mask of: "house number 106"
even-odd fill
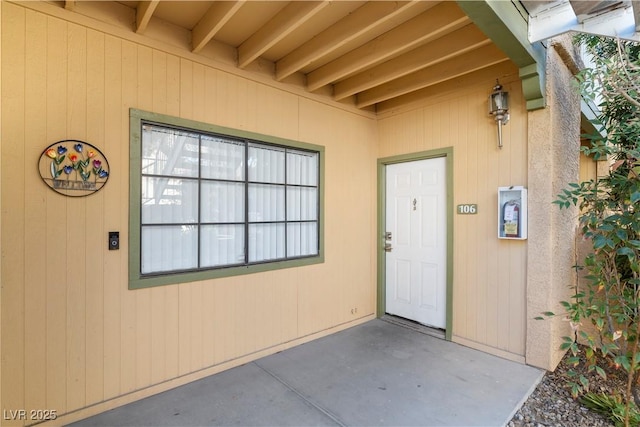
[[[477,212],[477,204],[461,204],[457,206],[457,213],[460,214],[476,214]]]

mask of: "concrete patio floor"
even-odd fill
[[[505,425],[541,379],[544,371],[490,355],[395,324],[377,319],[343,331],[211,376],[206,378],[72,424],[77,427],[94,426],[499,426]]]

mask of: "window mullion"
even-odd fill
[[[202,163],[201,159],[202,153],[202,134],[198,134],[198,175],[197,198],[197,225],[198,229],[197,238],[197,266],[199,270],[202,264],[201,235],[203,231],[201,223],[202,219],[201,217],[202,195]]]
[[[288,192],[287,162],[288,155],[288,151],[286,148],[284,151],[284,196],[284,204],[285,202],[284,211],[284,225],[285,229],[284,246],[284,258],[287,259],[288,257],[288,200],[287,196]]]
[[[244,264],[247,265],[249,264],[249,232],[250,234],[249,225],[249,181],[248,177],[249,173],[249,154],[248,156],[249,148],[249,144],[247,140],[244,140],[244,196],[245,200],[244,205],[244,250]]]

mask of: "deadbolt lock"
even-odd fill
[[[384,237],[385,235],[385,240],[389,240],[388,241],[392,240],[392,232],[386,231]]]

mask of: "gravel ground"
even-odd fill
[[[569,368],[566,363],[567,355],[553,373],[548,371],[534,391],[507,425],[509,427],[588,427],[614,426],[612,422],[603,416],[588,409],[581,405],[579,401],[573,399],[567,385],[567,377],[566,373]],[[625,382],[624,377],[617,371],[602,362],[598,364],[608,373],[606,381],[592,374],[588,374],[592,391],[610,393],[616,390],[623,391]],[[577,371],[583,368],[572,368]]]

